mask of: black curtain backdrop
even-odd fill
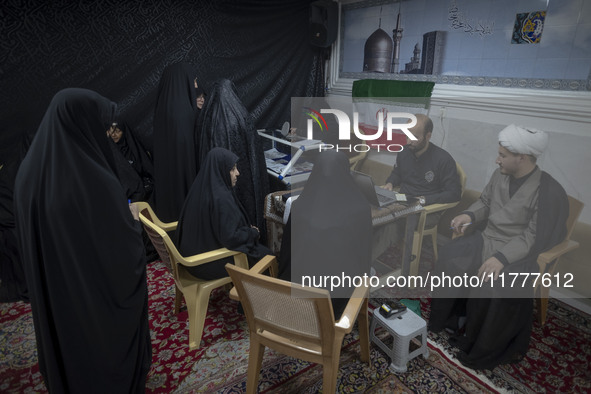
[[[91,89],[118,103],[120,112],[126,117],[147,148],[151,149],[152,120],[157,86],[162,71],[169,64],[182,61],[197,64],[199,84],[207,91],[216,79],[227,78],[235,83],[240,97],[254,118],[257,128],[278,127],[289,118],[289,101],[291,96],[323,96],[323,67],[326,50],[310,46],[308,39],[308,9],[310,1],[298,0],[239,0],[231,1],[115,0],[85,1],[3,0],[0,7],[0,134],[1,164],[24,136],[34,134],[51,99],[56,92],[67,87],[81,87]]]
[[[198,0],[102,0],[88,1],[2,0],[0,8],[0,164],[22,159],[19,146],[32,138],[53,95],[65,87],[79,87],[91,89],[118,103],[119,111],[128,121],[146,148],[152,149],[152,121],[157,88],[162,71],[167,65],[182,61],[193,63],[198,67],[198,83],[207,91],[216,79],[227,78],[235,83],[239,96],[252,115],[257,128],[278,127],[289,118],[290,98],[294,96],[323,96],[323,66],[327,50],[310,45],[308,39],[308,10],[310,1],[298,0]]]
[[[12,301],[27,296],[19,286],[23,284],[19,255],[15,253],[16,243],[12,199],[16,171],[54,94],[67,87],[88,88],[117,103],[119,114],[123,116],[146,148],[152,151],[152,123],[158,83],[162,72],[167,65],[181,61],[195,64],[198,69],[198,82],[207,92],[216,79],[227,78],[234,82],[239,96],[251,114],[257,128],[279,127],[290,118],[290,97],[295,96],[323,96],[323,67],[327,50],[311,46],[308,41],[308,0],[50,0],[0,0],[0,281],[0,301]]]

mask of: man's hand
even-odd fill
[[[494,274],[494,280],[496,280],[504,266],[496,257],[491,257],[484,262],[480,268],[478,272],[478,277],[482,277],[484,274],[484,282],[488,282],[490,278],[490,274]]]
[[[452,220],[450,224],[450,228],[453,229],[454,234],[463,234],[466,229],[471,223],[471,219],[469,215],[465,214],[462,214],[457,216],[453,219]]]
[[[387,183],[384,185],[380,186],[381,188],[391,191],[393,190],[393,186],[392,183]]]

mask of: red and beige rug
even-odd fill
[[[464,367],[454,358],[445,336],[429,334],[429,356],[426,360],[421,356],[409,361],[407,373],[393,374],[389,369],[389,359],[374,345],[371,349],[371,365],[364,364],[358,359],[359,345],[356,331],[346,336],[341,355],[337,390],[343,393],[474,392],[591,392],[591,317],[558,301],[550,300],[548,322],[542,327],[535,323],[527,357],[518,364],[500,366],[491,371],[474,371]],[[237,303],[230,300],[223,288],[213,292],[210,302],[201,348],[190,352],[187,345],[188,326],[187,311],[173,315],[174,288],[172,279],[162,264],[156,261],[148,266],[150,324],[152,336],[153,360],[145,391],[153,393],[214,393],[239,393],[245,390],[249,346],[247,325],[244,316],[237,313]],[[0,393],[46,392],[38,367],[32,317],[29,304],[18,302],[0,304]],[[258,390],[264,393],[316,393],[322,389],[322,367],[286,356],[266,349]],[[429,303],[427,299],[421,299],[422,317],[428,317]]]

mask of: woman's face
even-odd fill
[[[198,109],[202,109],[204,104],[205,99],[203,94],[201,94],[196,100],[196,104]]]
[[[116,143],[121,139],[122,133],[121,129],[120,129],[115,125],[114,125],[108,130],[107,131],[107,136],[111,137],[114,142]]]
[[[234,166],[230,171],[231,180],[232,186],[233,187],[236,185],[237,181],[237,179],[240,174],[238,170],[236,165],[234,165]]]

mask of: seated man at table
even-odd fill
[[[524,282],[524,276],[514,283],[516,274],[538,274],[537,255],[565,239],[566,230],[565,224],[568,213],[568,200],[563,187],[548,174],[540,170],[536,164],[537,157],[543,152],[547,143],[547,135],[540,131],[511,125],[500,131],[497,164],[499,168],[495,171],[480,197],[468,210],[452,219],[451,226],[458,235],[482,222],[486,223],[484,230],[456,239],[442,248],[438,262],[435,276],[479,276],[482,284],[470,281],[470,287],[463,286],[438,288],[433,293],[429,326],[430,331],[436,332],[446,329],[455,334],[450,339],[450,343],[460,349],[458,359],[466,366],[477,369],[491,369],[500,364],[519,361],[527,351],[530,337],[533,311],[533,282]],[[465,333],[460,330],[465,321]]]
[[[454,159],[448,152],[430,142],[433,129],[433,122],[426,114],[415,114],[418,123],[408,130],[418,139],[415,141],[408,139],[408,143],[401,152],[397,154],[395,165],[383,188],[390,190],[400,185],[400,192],[413,197],[417,197],[422,205],[453,202],[460,200],[461,196],[461,186]],[[391,244],[399,242],[403,237],[404,231],[406,231],[405,246],[405,252],[403,257],[402,274],[407,276],[411,259],[413,235],[418,223],[419,215],[409,215],[405,221],[397,221],[374,229],[374,238],[372,252],[372,261],[379,257]],[[435,213],[428,216],[425,228],[430,228],[438,223],[441,213]]]

